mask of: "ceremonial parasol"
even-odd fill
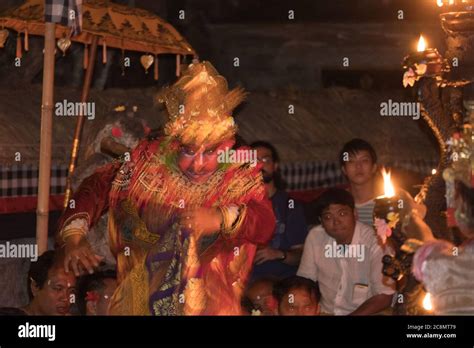
[[[108,47],[144,53],[140,61],[146,70],[154,64],[154,78],[158,79],[158,54],[176,54],[176,76],[180,73],[180,55],[197,55],[192,47],[170,24],[149,11],[113,3],[107,0],[85,0],[83,4],[81,0],[75,0],[64,3],[64,0],[28,0],[22,5],[9,9],[0,15],[0,47],[3,47],[9,35],[7,28],[17,31],[16,57],[21,59],[24,50],[28,51],[29,35],[45,35],[42,116],[40,154],[40,167],[37,214],[37,237],[40,251],[45,251],[48,221],[48,203],[50,179],[51,149],[51,128],[53,103],[55,40],[58,48],[65,54],[72,41],[84,44],[84,69],[86,69],[81,98],[81,102],[87,102],[91,84],[98,45],[102,45],[102,61],[106,64]],[[64,204],[67,206],[71,193],[70,179],[76,164],[81,134],[85,118],[84,114],[78,116],[72,148]],[[66,24],[57,25],[53,22]]]

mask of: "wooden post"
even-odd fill
[[[65,196],[63,205],[65,210],[67,208],[69,200],[71,196],[71,183],[72,177],[77,161],[77,157],[79,149],[80,140],[83,127],[86,116],[82,115],[78,115],[73,141],[71,156],[68,173]],[[84,80],[81,98],[81,102],[84,103],[88,100],[94,69],[97,52],[98,40],[98,36],[94,35],[92,41],[91,46],[89,52],[89,59]]]
[[[48,227],[49,209],[50,184],[51,164],[52,123],[54,96],[55,47],[56,42],[55,33],[55,23],[45,23],[45,43],[43,77],[41,124],[40,150],[38,195],[36,235],[39,256],[47,250]]]

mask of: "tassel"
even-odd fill
[[[105,38],[103,38],[103,64],[106,64],[107,62],[107,48]]]
[[[88,46],[86,43],[84,49],[83,65],[83,69],[87,69],[88,67],[88,62],[89,56],[88,58],[89,54]]]
[[[155,53],[155,58],[154,75],[154,79],[157,81],[159,77],[159,68],[158,63],[159,65],[158,59],[156,54]]]
[[[178,55],[180,54],[176,55],[176,76],[179,77],[180,75],[180,55]]]
[[[22,59],[22,50],[21,35],[22,34],[18,33],[17,41],[16,52],[16,58]]]
[[[122,74],[120,75],[125,76],[125,57],[124,50],[122,47],[121,67],[122,73]],[[123,44],[122,42],[122,46],[123,48]]]
[[[29,51],[29,42],[28,29],[28,25],[26,22],[25,34],[25,38],[24,47],[25,51]]]

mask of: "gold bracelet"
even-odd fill
[[[406,253],[410,254],[414,254],[420,247],[424,245],[423,241],[413,238],[408,238],[404,243],[400,248],[400,249]]]
[[[228,210],[227,208],[223,206],[219,206],[218,208],[221,213],[222,217],[221,228],[223,231],[228,229],[229,227],[229,221]]]
[[[66,242],[66,239],[71,236],[74,235],[80,235],[85,236],[86,234],[83,230],[75,228],[70,228],[72,229],[63,230],[61,233],[61,238],[63,242]]]
[[[227,227],[221,231],[225,238],[233,238],[238,232],[245,218],[246,214],[246,205],[242,204],[239,207],[239,213],[236,219],[232,225]]]

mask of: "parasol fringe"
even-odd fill
[[[106,64],[107,62],[107,47],[105,38],[103,38],[103,45],[102,58],[103,64]]]
[[[22,59],[22,50],[21,35],[19,32],[17,38],[16,54],[16,58]]]
[[[155,57],[154,74],[154,80],[158,80],[159,76],[159,68],[158,64],[159,64],[157,55],[155,53]]]
[[[88,67],[89,52],[87,51],[89,51],[88,46],[86,43],[84,49],[83,65],[83,69],[87,69]]]
[[[25,22],[25,34],[24,32],[25,38],[24,47],[25,51],[29,51],[29,41],[28,28],[28,24],[29,23]]]
[[[180,56],[178,53],[176,56],[176,76],[179,77],[180,75]]]

